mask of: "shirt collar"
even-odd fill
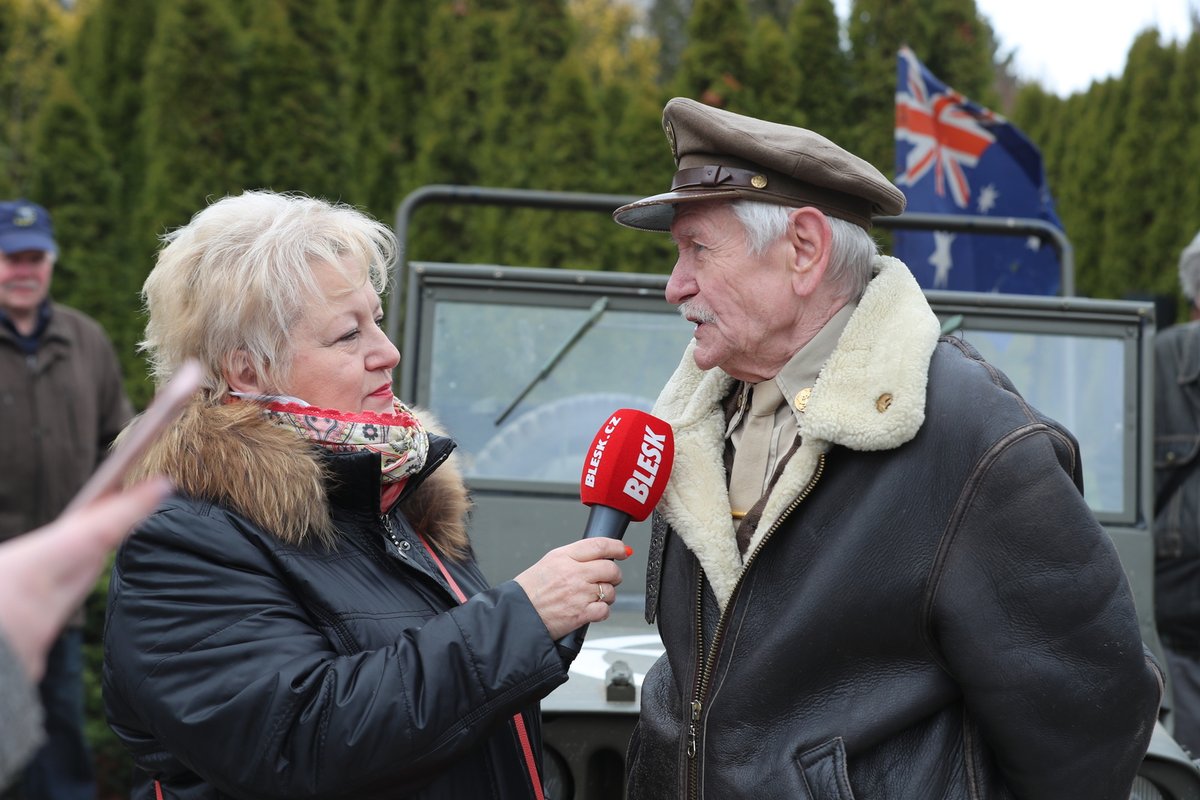
[[[801,423],[803,413],[801,409],[825,364],[836,349],[838,342],[857,306],[852,300],[842,307],[784,366],[775,379],[796,420],[797,426]]]

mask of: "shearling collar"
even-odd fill
[[[774,487],[747,552],[751,552],[813,476],[822,454],[835,444],[859,451],[893,449],[913,439],[924,420],[929,362],[940,333],[940,325],[907,267],[895,258],[878,256],[874,276],[815,384],[800,427],[801,443]],[[676,446],[673,472],[658,510],[696,556],[707,575],[720,606],[724,609],[744,567],[731,530],[727,483],[722,457],[725,422],[721,404],[735,380],[719,369],[704,371],[695,366],[692,342],[655,404],[654,413],[672,425]]]
[[[334,538],[329,493],[333,460],[321,458],[313,445],[290,430],[270,423],[256,404],[250,402],[216,403],[200,398],[191,404],[168,432],[154,444],[128,481],[154,474],[167,475],[181,494],[205,499],[234,510],[285,542],[297,544],[314,539],[331,542]],[[402,510],[415,527],[447,553],[466,553],[465,519],[469,504],[463,480],[452,457],[428,474],[418,488],[403,501]],[[436,430],[436,424],[425,411],[413,409],[428,430]],[[370,477],[376,482],[371,497],[378,498],[378,457]]]

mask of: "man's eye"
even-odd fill
[[[358,337],[360,333],[358,329],[355,329],[340,337],[339,341],[351,341]]]

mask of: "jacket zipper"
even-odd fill
[[[704,577],[703,568],[698,571],[695,613],[697,650],[697,662],[701,666],[696,679],[694,694],[689,706],[689,717],[686,752],[688,760],[688,798],[698,798],[698,776],[699,766],[698,749],[699,727],[710,679],[735,597],[758,554],[788,517],[810,494],[823,473],[825,466],[825,453],[819,455],[817,468],[805,488],[786,509],[763,537],[746,562],[735,584],[729,600],[719,618],[711,645],[706,656],[703,652],[703,627],[702,612]]]
[[[523,762],[535,796],[535,800],[544,800],[542,784],[531,741],[521,712],[517,712],[512,719]],[[467,597],[424,536],[418,532],[418,537],[446,581],[454,597],[459,604],[467,602]],[[407,541],[402,541],[396,534],[389,515],[385,512],[381,517],[381,523],[388,538],[398,551],[403,552],[409,549]]]
[[[536,800],[545,800],[542,784],[531,742],[522,713],[517,711],[512,720],[524,763]],[[418,537],[448,584],[459,604],[466,603],[468,599],[435,551],[423,535],[417,531]],[[385,525],[389,535],[395,538],[389,521]]]

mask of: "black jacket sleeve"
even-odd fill
[[[395,614],[415,621],[387,646],[350,655],[332,643],[279,564],[273,540],[220,508],[169,505],[146,521],[122,549],[114,566],[105,643],[105,699],[111,723],[141,726],[145,736],[223,792],[239,798],[332,798],[387,785],[397,795],[426,782],[478,741],[567,678],[554,644],[521,588],[513,581],[480,593],[462,605],[433,615],[400,608]]]
[[[962,688],[969,715],[995,754],[1009,787],[1021,798],[1127,798],[1137,769],[1149,743],[1163,686],[1161,676],[1142,645],[1130,589],[1113,544],[1088,510],[1080,491],[1075,449],[1069,436],[1050,424],[1032,424],[997,443],[985,457],[959,499],[959,512],[944,535],[930,611],[932,627],[949,671]]]

